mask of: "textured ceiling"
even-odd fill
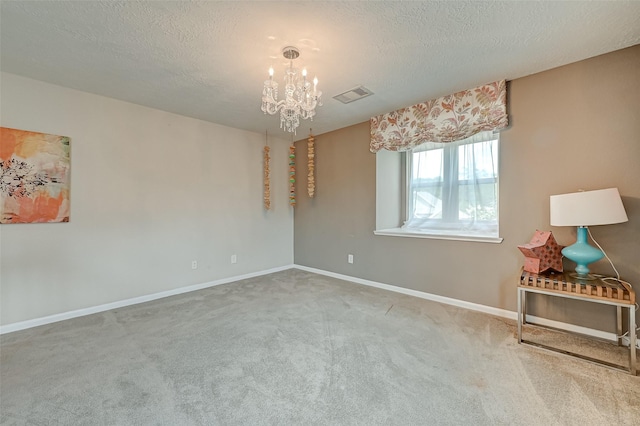
[[[372,116],[498,79],[509,80],[640,43],[640,1],[591,2],[569,1],[482,2],[474,1],[422,2],[292,2],[88,1],[0,1],[0,66],[3,71],[250,131],[284,134],[279,128],[279,118],[265,115],[260,111],[262,85],[271,64],[281,79],[285,61],[280,52],[287,45],[297,46],[302,53],[296,64],[319,78],[324,102],[313,122],[302,121],[297,137],[305,136],[310,126],[318,134],[364,121]],[[373,96],[345,105],[331,98],[360,84],[375,92]]]

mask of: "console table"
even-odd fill
[[[598,278],[593,280],[586,280],[573,277],[568,273],[535,274],[522,270],[518,287],[517,302],[518,315],[517,322],[517,336],[519,344],[526,344],[577,357],[591,362],[626,371],[635,376],[637,372],[636,361],[636,339],[635,310],[636,296],[634,290],[626,283]],[[617,345],[622,345],[622,308],[628,308],[629,350],[629,366],[623,366],[526,340],[522,339],[522,327],[526,322],[526,293],[536,293],[554,297],[560,297],[616,306],[617,320]]]

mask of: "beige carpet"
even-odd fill
[[[287,271],[125,308],[4,335],[0,340],[0,424],[165,425],[554,425],[640,425],[640,378],[516,343],[514,322],[508,320],[296,270]],[[559,340],[558,336],[537,332],[528,336]]]

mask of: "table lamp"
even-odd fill
[[[577,226],[577,239],[576,243],[563,249],[562,254],[577,264],[575,276],[582,279],[594,279],[590,276],[587,265],[604,257],[603,251],[588,244],[588,226],[614,224],[629,221],[617,188],[610,188],[601,190],[585,191],[550,196],[550,225],[555,226]]]

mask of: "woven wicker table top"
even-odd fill
[[[636,300],[635,292],[628,283],[618,281],[611,279],[603,280],[601,277],[593,280],[586,280],[573,277],[568,273],[560,273],[538,274],[527,272],[523,270],[521,276],[519,287],[542,290],[546,292],[562,294],[587,299],[603,300],[623,304],[635,304]]]

